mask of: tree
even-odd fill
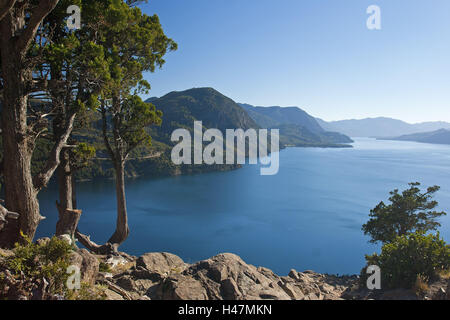
[[[382,271],[382,287],[386,289],[405,288],[411,288],[419,275],[427,279],[431,279],[438,274],[449,270],[450,266],[450,246],[440,237],[439,233],[426,235],[421,232],[416,232],[396,237],[392,242],[383,244],[381,254],[366,255],[367,265],[376,265],[380,267]],[[364,271],[361,275],[368,274]]]
[[[437,201],[432,200],[433,196],[440,188],[439,186],[429,187],[425,193],[421,192],[420,183],[416,182],[414,183],[409,183],[410,188],[400,193],[398,189],[390,192],[391,197],[388,199],[391,203],[387,206],[384,202],[380,202],[370,213],[371,218],[362,228],[365,235],[369,235],[371,238],[370,242],[374,243],[378,242],[387,243],[393,242],[397,236],[403,236],[409,233],[418,232],[425,233],[429,231],[436,230],[440,225],[435,219],[447,213],[434,210],[438,205]]]
[[[106,56],[109,62],[110,80],[108,87],[104,90],[100,102],[99,111],[102,117],[104,142],[112,162],[115,173],[117,208],[117,219],[115,231],[105,246],[98,246],[81,233],[77,233],[77,237],[81,243],[93,251],[101,253],[111,250],[116,252],[119,246],[127,239],[129,232],[125,190],[125,163],[131,152],[142,143],[150,143],[151,139],[145,128],[151,125],[160,125],[162,113],[157,111],[154,105],[143,102],[136,94],[150,90],[150,86],[143,78],[143,72],[149,71],[154,73],[156,66],[161,67],[165,62],[163,58],[167,51],[176,49],[176,44],[165,35],[157,16],[148,16],[142,13],[139,8],[133,7],[119,1],[113,1],[105,14],[106,22],[106,27],[100,31]]]
[[[11,246],[16,242],[21,240],[20,231],[32,239],[41,218],[37,196],[40,190],[45,187],[59,164],[59,154],[66,143],[71,131],[74,117],[71,118],[63,133],[53,146],[46,163],[38,174],[32,177],[31,168],[31,159],[36,141],[41,132],[40,125],[43,119],[43,115],[33,117],[29,115],[29,95],[34,92],[42,91],[45,86],[45,79],[36,78],[35,67],[40,61],[40,51],[31,50],[41,24],[44,19],[58,4],[58,0],[46,0],[24,1],[0,0],[0,88],[2,95],[2,129],[3,155],[3,170],[6,206],[10,210],[20,214],[18,222],[10,221],[0,235],[0,246]],[[47,36],[38,36],[39,42],[48,41]]]
[[[50,100],[53,107],[52,138],[55,142],[59,139],[73,114],[81,115],[95,109],[98,103],[97,99],[104,85],[108,80],[108,65],[104,58],[103,47],[97,44],[98,39],[94,36],[97,26],[91,22],[98,18],[104,11],[105,1],[96,2],[85,0],[62,0],[52,13],[44,20],[45,34],[52,34],[52,41],[44,50],[45,57],[44,62],[39,69],[50,74],[50,79],[47,92],[45,94]],[[74,165],[80,157],[92,156],[92,150],[83,144],[77,146],[77,142],[71,134],[67,146],[60,151],[60,162],[57,171],[59,190],[59,202],[56,203],[59,215],[59,220],[56,226],[56,236],[67,234],[74,240],[74,235],[82,210],[77,210],[74,200],[75,187],[73,173],[76,169]],[[75,31],[68,30],[64,21],[67,17],[66,8],[73,4],[78,5],[82,10],[84,19],[80,29]],[[83,121],[75,121],[74,128],[83,126]]]

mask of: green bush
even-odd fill
[[[439,233],[427,235],[417,232],[397,237],[393,242],[383,245],[381,255],[375,254],[370,256],[366,255],[367,265],[378,265],[381,269],[382,287],[384,289],[404,288],[411,289],[415,284],[418,276],[431,279],[441,272],[450,268],[450,245],[447,245],[443,239],[441,239]]]
[[[102,261],[100,261],[99,268],[99,272],[109,272],[107,273],[111,272],[111,267],[106,263]]]
[[[63,294],[65,290],[65,284],[69,276],[66,271],[69,266],[69,260],[72,247],[65,241],[54,237],[47,242],[40,244],[32,243],[29,239],[25,238],[26,242],[24,245],[16,244],[13,255],[5,259],[4,264],[10,271],[17,275],[22,274],[27,278],[32,279],[40,279],[44,278],[48,281],[49,285],[48,291],[53,294]]]

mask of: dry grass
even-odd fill
[[[12,252],[14,251],[3,249],[0,248],[0,257],[9,257],[15,254]]]
[[[429,287],[428,283],[429,279],[425,276],[421,275],[418,275],[413,289],[414,289],[415,293],[420,296],[420,295],[424,295],[425,293],[429,291]]]
[[[111,272],[114,276],[115,275],[123,273],[128,270],[136,266],[136,264],[133,260],[132,262],[128,262],[124,264],[120,264],[113,268],[111,268]]]
[[[438,274],[440,278],[446,280],[450,279],[450,269],[446,270],[444,270],[439,272]]]

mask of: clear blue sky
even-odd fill
[[[166,33],[179,44],[179,50],[168,55],[163,69],[146,75],[152,86],[151,96],[160,96],[175,90],[179,91],[194,87],[212,87],[238,102],[264,106],[298,106],[315,116],[328,120],[385,116],[412,122],[443,120],[450,122],[450,0],[219,0],[152,0],[140,6],[146,14],[158,14]],[[381,7],[382,31],[371,31],[366,28],[366,8],[373,3]]]

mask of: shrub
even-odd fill
[[[107,297],[105,293],[106,289],[105,287],[99,286],[90,286],[89,284],[85,283],[81,283],[81,288],[78,290],[67,291],[66,298],[68,300],[79,300],[83,301],[98,300],[106,300]]]
[[[111,272],[111,267],[106,263],[102,261],[100,261],[99,268],[99,272],[109,272],[107,273]]]
[[[414,286],[414,291],[415,291],[417,295],[424,295],[429,289],[428,283],[429,279],[426,277],[422,275],[418,275]]]
[[[382,289],[406,288],[408,289],[413,288],[419,275],[422,279],[426,278],[430,279],[436,276],[440,273],[450,268],[450,246],[445,243],[440,237],[439,233],[427,235],[419,232],[409,234],[397,237],[393,242],[383,245],[381,255],[375,254],[370,256],[366,255],[367,265],[378,265],[381,269]]]
[[[69,265],[69,258],[72,248],[68,243],[55,237],[44,243],[39,244],[35,244],[25,237],[25,245],[16,244],[13,255],[5,259],[4,264],[10,271],[17,275],[22,274],[27,278],[36,280],[44,278],[49,282],[48,292],[52,294],[63,294],[65,290],[65,284],[69,276],[66,272]]]

